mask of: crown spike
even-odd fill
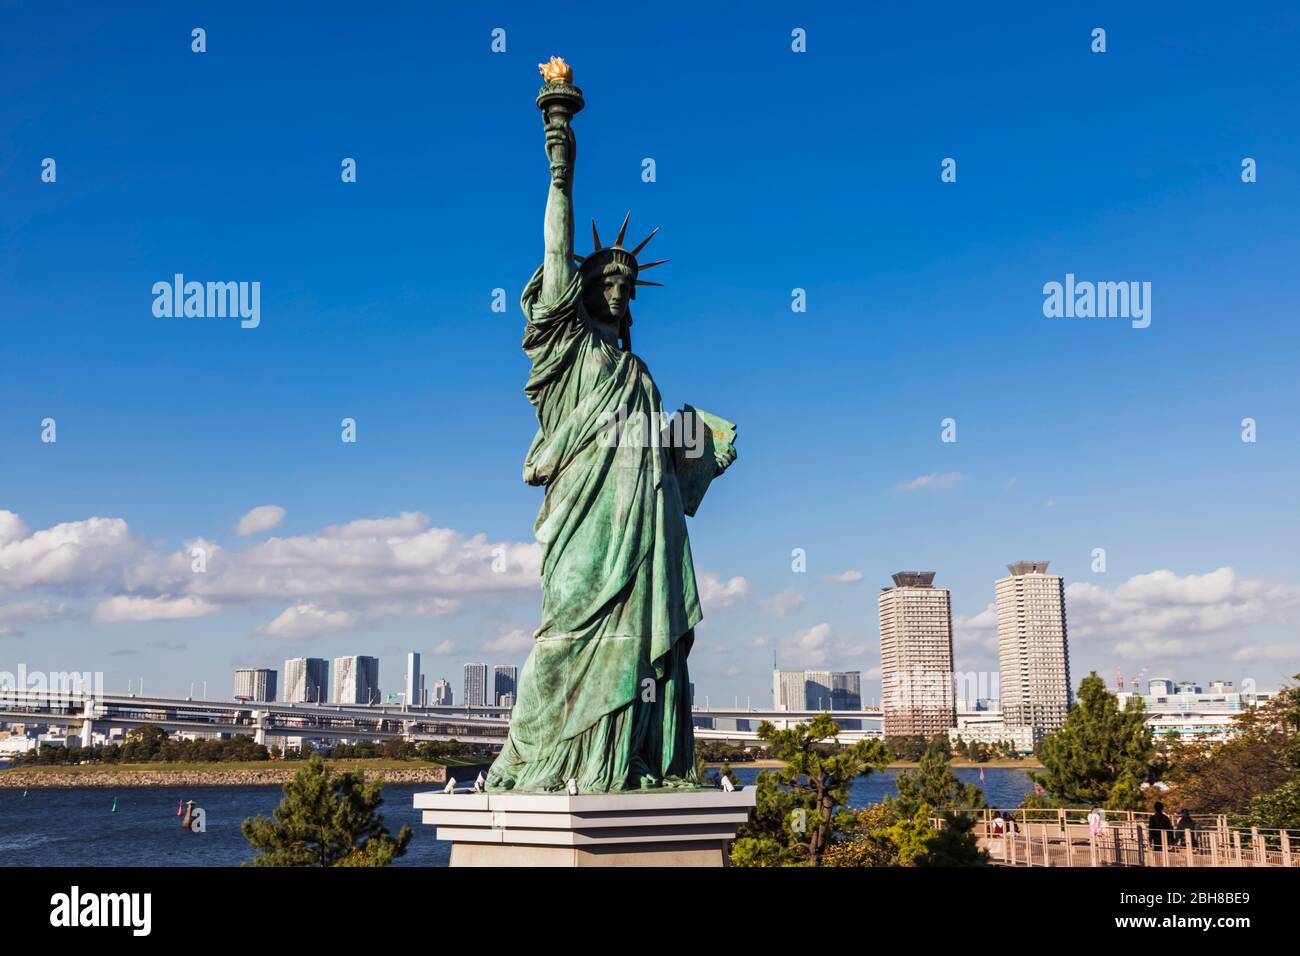
[[[655,227],[645,239],[631,251],[631,255],[634,257],[639,253],[658,232],[660,227]]]
[[[595,251],[603,247],[598,233],[595,219],[593,216],[592,223],[592,232]]]
[[[577,254],[573,254],[573,259],[580,263],[585,261],[586,257]]]
[[[650,268],[670,262],[672,259],[664,259],[662,260],[658,260],[643,264],[638,264],[638,271],[643,271]]]
[[[663,283],[652,282],[648,281],[636,280],[635,283],[636,286],[648,286],[663,287]]]
[[[625,236],[628,223],[630,219],[630,209],[626,215],[621,225],[616,239],[613,245],[616,248],[621,248]]]

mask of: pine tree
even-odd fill
[[[1076,701],[1061,728],[1044,739],[1036,751],[1044,771],[1030,774],[1031,778],[1046,791],[1046,795],[1026,802],[1049,806],[1102,806],[1112,809],[1139,809],[1143,804],[1140,785],[1151,778],[1154,755],[1153,735],[1145,723],[1145,712],[1140,700],[1132,699],[1126,709],[1120,710],[1117,697],[1109,692],[1103,679],[1093,672],[1081,682]]]
[[[246,818],[241,825],[242,833],[259,854],[251,863],[258,866],[385,866],[405,853],[413,832],[405,825],[395,839],[383,825],[383,817],[376,812],[383,802],[380,783],[365,784],[363,773],[343,772],[333,776],[319,754],[312,753],[307,763],[284,788],[284,798],[269,819],[261,817]]]
[[[936,813],[985,808],[987,804],[982,790],[976,785],[962,783],[952,771],[948,754],[937,746],[931,745],[922,756],[917,770],[901,772],[897,779],[898,801],[902,806],[902,816],[910,818],[918,807],[925,807]]]
[[[810,721],[782,731],[766,720],[757,729],[773,758],[787,762],[783,769],[758,775],[757,807],[749,823],[741,827],[733,847],[732,862],[736,865],[819,865],[837,830],[851,822],[851,815],[843,809],[852,780],[888,765],[888,753],[879,741],[861,741],[842,748],[836,740],[840,729],[831,716],[822,713]]]

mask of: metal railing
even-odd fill
[[[1161,867],[1300,866],[1300,830],[1288,830],[1229,827],[1225,815],[1193,815],[1196,829],[1150,831],[1146,814],[1134,811],[1105,811],[1106,825],[1094,834],[1087,810],[1016,810],[993,809],[969,811],[976,815],[975,836],[994,864],[1012,866],[1134,866]],[[1011,815],[1010,821],[997,822],[1004,812]]]

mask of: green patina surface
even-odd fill
[[[623,234],[574,266],[571,178],[577,147],[568,121],[579,107],[555,113],[543,108],[551,175],[544,226],[545,258],[525,288],[521,301],[526,321],[522,347],[532,366],[525,392],[536,411],[539,429],[525,460],[524,481],[546,488],[534,531],[542,547],[542,617],[531,653],[521,673],[509,737],[487,780],[489,791],[558,791],[572,779],[583,793],[696,786],[687,660],[701,614],[677,473],[682,451],[643,440],[645,423],[663,421],[662,399],[645,363],[630,350],[630,310],[639,268],[634,253],[622,249]],[[735,458],[731,444],[710,442],[710,475],[720,473]]]

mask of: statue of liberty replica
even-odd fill
[[[544,259],[523,290],[523,349],[532,366],[525,390],[540,425],[524,462],[524,481],[546,488],[534,532],[543,549],[541,624],[522,672],[507,742],[489,772],[487,791],[607,793],[652,788],[697,786],[687,660],[701,614],[686,525],[708,485],[734,461],[735,426],[689,406],[669,418],[645,361],[631,350],[631,303],[638,287],[660,285],[640,279],[642,272],[667,262],[637,259],[655,232],[631,248],[625,246],[629,212],[612,243],[604,246],[593,219],[593,251],[575,255],[573,194],[576,142],[570,121],[585,104],[567,63],[555,57],[540,67],[545,82],[536,104],[542,109],[550,180],[544,218]]]

